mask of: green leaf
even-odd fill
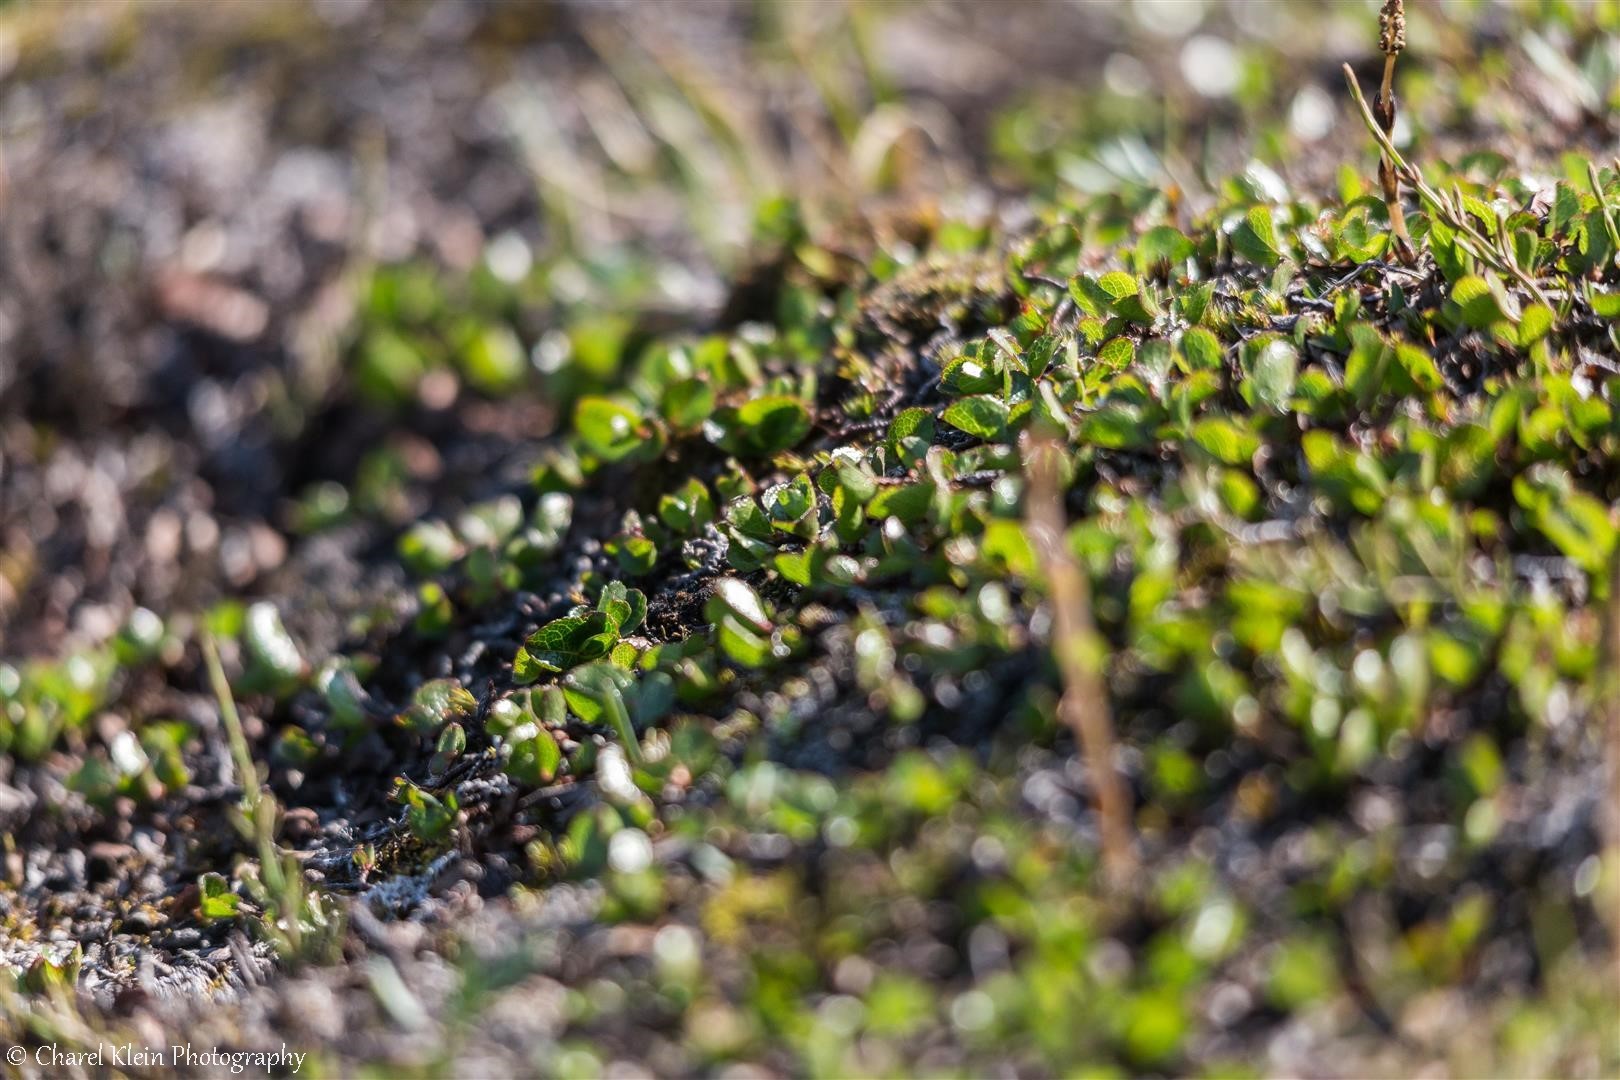
[[[516,496],[510,495],[481,502],[471,507],[457,518],[457,529],[463,542],[469,546],[495,547],[510,539],[524,523],[521,502]]]
[[[543,626],[530,635],[514,660],[514,680],[521,684],[531,683],[546,672],[560,672],[605,655],[617,641],[618,634],[610,615],[602,611],[594,611],[587,614],[566,616]]]
[[[547,492],[541,495],[534,510],[525,526],[506,548],[507,556],[521,565],[529,565],[555,552],[570,526],[572,518],[572,497],[562,492]]]
[[[1168,271],[1183,263],[1194,254],[1195,248],[1191,241],[1173,226],[1158,226],[1146,231],[1138,241],[1136,249],[1136,265],[1139,272],[1146,273],[1157,272],[1161,267]]]
[[[783,395],[769,395],[751,400],[739,407],[722,409],[716,414],[710,438],[724,449],[741,457],[767,457],[792,447],[802,440],[812,427],[810,413],[804,403],[796,398]]]
[[[1368,227],[1365,208],[1357,207],[1350,212],[1341,224],[1334,229],[1333,236],[1335,257],[1339,260],[1359,263],[1378,258],[1387,247],[1390,236],[1386,233],[1372,234]]]
[[[1433,358],[1428,351],[1412,344],[1403,342],[1396,346],[1395,354],[1398,362],[1416,387],[1424,391],[1435,391],[1444,385],[1444,380]]]
[[[429,763],[429,773],[436,776],[443,774],[465,750],[466,744],[465,728],[459,723],[451,722],[442,730],[436,743],[435,752]]]
[[[1484,657],[1477,643],[1469,639],[1461,638],[1437,630],[1429,632],[1426,639],[1428,661],[1432,670],[1453,688],[1465,688],[1475,681],[1483,665]]]
[[[1364,323],[1356,323],[1350,328],[1353,347],[1345,368],[1345,385],[1359,407],[1365,408],[1372,404],[1383,386],[1392,355],[1389,345],[1375,329]]]
[[[1299,936],[1278,946],[1272,953],[1266,993],[1278,1007],[1291,1011],[1322,1000],[1338,990],[1340,965],[1329,942],[1321,938]]]
[[[243,637],[251,666],[257,676],[253,681],[259,685],[279,690],[302,677],[306,666],[301,653],[284,626],[276,606],[271,601],[259,601],[248,607],[244,620]]]
[[[1212,416],[1199,421],[1192,429],[1191,438],[1198,447],[1222,463],[1235,466],[1250,464],[1261,445],[1260,438],[1237,421],[1228,417]]]
[[[1579,195],[1567,181],[1559,180],[1555,188],[1555,195],[1547,223],[1547,234],[1551,237],[1561,237],[1570,224],[1578,219],[1582,209]]]
[[[813,561],[813,576],[816,584],[842,589],[847,588],[862,581],[862,566],[860,561],[849,555],[838,553],[828,553],[825,548],[817,548],[817,553],[819,557]]]
[[[1463,321],[1469,326],[1476,329],[1487,329],[1506,317],[1503,305],[1500,300],[1496,289],[1482,277],[1471,275],[1460,279],[1453,287],[1451,298],[1461,309]]]
[[[1110,314],[1138,323],[1151,324],[1158,315],[1159,310],[1151,295],[1143,292],[1139,281],[1131,275],[1120,271],[1112,271],[1097,279],[1088,274],[1081,274],[1071,282],[1071,293],[1085,312],[1095,316]]]
[[[1368,456],[1341,446],[1330,432],[1318,429],[1304,433],[1301,439],[1301,446],[1314,483],[1341,507],[1368,515],[1374,515],[1386,502],[1388,482],[1376,463]]]
[[[1040,335],[1025,351],[1024,360],[1030,378],[1039,378],[1049,367],[1063,341],[1063,337],[1054,331]]]
[[[713,595],[705,606],[705,616],[714,627],[717,643],[725,656],[746,667],[757,668],[765,666],[773,657],[772,624],[757,594],[746,583],[734,578],[721,578],[715,583]]]
[[[1025,528],[1019,522],[1003,518],[996,518],[987,523],[980,544],[980,555],[997,573],[1028,579],[1035,575],[1039,565]]]
[[[419,382],[431,366],[413,337],[408,338],[386,328],[380,328],[367,333],[360,347],[355,377],[361,392],[373,400],[390,405],[401,405],[412,397]]]
[[[638,684],[633,675],[610,663],[599,662],[574,670],[563,683],[563,692],[569,706],[586,723],[607,725],[613,728],[632,763],[640,764],[640,750],[631,706],[638,696]],[[654,709],[649,712],[655,716],[658,710]]]
[[[976,395],[958,400],[947,408],[941,418],[946,423],[966,433],[987,441],[998,440],[1005,431],[1009,413],[1007,405],[998,398],[990,395]]]
[[[762,502],[773,529],[808,539],[814,538],[819,531],[818,503],[816,490],[808,475],[801,473],[790,482],[774,485],[763,493]]]
[[[461,355],[461,367],[471,385],[486,394],[497,395],[508,393],[522,382],[528,369],[527,353],[517,335],[504,324],[490,324],[471,331],[465,340]]]
[[[763,633],[771,632],[772,624],[756,592],[744,582],[737,578],[723,577],[714,582],[712,597],[708,605],[709,621],[716,621],[716,617],[734,617],[746,625]]]
[[[692,477],[678,490],[661,496],[658,503],[658,518],[671,530],[684,534],[694,534],[715,520],[715,508],[713,500],[706,485],[696,477]]]
[[[716,625],[716,639],[721,652],[732,661],[745,667],[757,669],[767,666],[773,655],[773,647],[768,637],[748,629],[733,619],[724,619]]]
[[[802,587],[809,586],[812,578],[811,569],[813,548],[800,552],[780,552],[774,557],[773,564],[778,573],[787,580]]]
[[[638,534],[623,534],[608,541],[604,546],[604,550],[615,558],[622,573],[631,577],[643,576],[651,572],[656,564],[658,556],[658,546],[648,537]]]
[[[595,455],[605,461],[612,462],[621,460],[643,446],[647,438],[646,425],[641,415],[630,407],[616,400],[599,396],[587,396],[580,399],[574,409],[574,428],[584,445]]]
[[[984,393],[996,390],[1002,386],[1003,376],[1000,358],[992,345],[971,350],[949,361],[942,371],[940,381],[941,389],[946,393],[953,396]]]
[[[1202,321],[1214,292],[1214,281],[1207,281],[1188,286],[1176,299],[1175,305],[1190,326],[1197,326]]]
[[[469,718],[476,713],[478,706],[476,697],[451,677],[425,681],[413,694],[411,704],[397,718],[399,723],[421,734],[432,734],[448,721]]]
[[[359,728],[368,714],[368,699],[353,668],[346,660],[334,659],[323,666],[315,681],[315,687],[327,704],[331,725],[341,730]]]
[[[1245,219],[1232,234],[1233,247],[1249,260],[1267,269],[1275,267],[1282,259],[1270,210],[1264,206],[1256,206],[1249,211]]]
[[[677,430],[689,430],[698,427],[713,413],[715,404],[715,391],[707,381],[691,378],[672,383],[663,393],[661,412],[666,421]]]
[[[1526,307],[1521,316],[1518,329],[1518,339],[1521,347],[1529,348],[1547,336],[1555,326],[1556,317],[1552,309],[1537,302]],[[1620,304],[1615,314],[1620,315]]]
[[[1541,243],[1534,231],[1522,228],[1514,231],[1512,239],[1515,260],[1518,265],[1533,273],[1543,253]]]
[[[1252,404],[1261,405],[1277,412],[1285,411],[1292,395],[1298,371],[1298,354],[1292,343],[1282,338],[1273,336],[1263,340],[1252,340],[1244,346],[1245,379],[1241,389],[1244,398]]]
[[[1539,465],[1514,480],[1513,487],[1515,498],[1534,527],[1555,544],[1562,553],[1591,575],[1602,575],[1616,543],[1616,531],[1605,504],[1592,496],[1575,488],[1568,475],[1547,465]]]
[[[1122,1039],[1127,1056],[1140,1066],[1151,1066],[1172,1059],[1178,1052],[1190,1026],[1187,1010],[1179,994],[1169,988],[1130,995],[1123,1000]]]
[[[1183,334],[1180,343],[1180,352],[1185,359],[1190,370],[1221,370],[1223,351],[1217,338],[1209,331],[1195,325]]]
[[[835,496],[841,491],[857,505],[864,505],[876,494],[877,484],[875,475],[857,456],[840,453],[834,456],[831,467],[823,471],[818,480],[818,486],[829,495]]]
[[[761,509],[755,499],[749,496],[740,496],[727,504],[725,511],[725,517],[728,524],[740,534],[758,539],[769,540],[773,538],[773,528],[769,519]]]
[[[1462,193],[1461,202],[1465,211],[1476,219],[1487,237],[1494,239],[1497,233],[1497,216],[1495,210],[1483,200],[1473,195]]]
[[[1262,497],[1258,484],[1245,472],[1234,469],[1222,469],[1220,473],[1216,486],[1223,503],[1230,512],[1242,519],[1253,519],[1262,506]]]
[[[454,793],[447,793],[442,801],[408,780],[400,778],[395,796],[407,806],[407,823],[413,835],[419,840],[426,843],[435,843],[443,839],[454,824],[459,807]]]
[[[935,427],[933,414],[928,410],[920,407],[913,407],[900,412],[890,423],[886,437],[887,445],[891,451],[896,451],[905,439],[916,438],[932,443]]]
[[[1456,232],[1436,217],[1430,221],[1429,245],[1437,264],[1446,280],[1456,282],[1468,274],[1471,259],[1460,241]]]
[[[631,634],[640,626],[647,612],[647,599],[640,590],[625,586],[622,582],[614,581],[604,586],[596,608],[608,616],[610,626],[614,633],[620,636]]]
[[[1102,291],[1093,276],[1086,274],[1080,274],[1069,280],[1069,295],[1082,312],[1094,318],[1099,318],[1106,313],[1109,298]]]
[[[1129,274],[1119,271],[1115,271],[1105,274],[1097,280],[1097,285],[1107,297],[1110,303],[1116,303],[1124,299],[1138,295],[1139,285],[1136,279]]]
[[[199,897],[196,911],[204,923],[235,918],[239,911],[240,897],[231,891],[229,884],[223,876],[215,872],[206,872],[198,878]]]
[[[1152,436],[1151,425],[1145,423],[1140,408],[1130,405],[1109,405],[1085,415],[1078,426],[1076,438],[1079,442],[1108,449],[1132,449],[1148,445]]]
[[[550,783],[557,776],[562,760],[561,750],[552,734],[542,728],[532,736],[514,743],[505,767],[507,773],[521,783],[537,787]]]
[[[623,705],[623,689],[633,683],[633,676],[614,665],[599,662],[582,667],[571,673],[563,683],[561,689],[569,710],[581,721],[589,725],[612,724],[613,700]]]
[[[937,487],[931,482],[919,482],[882,488],[867,506],[867,511],[871,518],[881,521],[892,516],[907,525],[916,523],[925,518]]]
[[[1131,339],[1123,337],[1117,337],[1110,340],[1098,350],[1096,359],[1100,368],[1106,371],[1122,371],[1131,364],[1135,357],[1136,351],[1135,343]]]
[[[648,671],[631,683],[623,692],[633,725],[638,729],[650,727],[668,716],[676,704],[675,680],[667,673],[662,671]]]

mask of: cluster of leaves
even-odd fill
[[[512,392],[533,376],[528,350],[512,325],[518,312],[515,288],[482,265],[456,288],[430,266],[413,263],[380,269],[372,276],[365,300],[364,333],[355,346],[352,378],[360,392],[375,404],[398,407],[415,399],[425,378],[436,371],[449,370],[474,389],[493,396]]]
[[[0,664],[0,693],[5,701],[0,717],[0,750],[23,762],[35,762],[62,746],[82,747],[91,740],[87,729],[96,715],[148,678],[183,664],[199,633],[210,632],[229,641],[242,661],[241,691],[284,700],[304,684],[308,665],[287,631],[273,602],[261,602],[246,606],[227,601],[200,620],[182,616],[167,622],[149,610],[137,607],[109,643],[56,661],[34,660],[19,668]],[[101,805],[120,795],[153,804],[191,781],[184,755],[198,734],[187,721],[161,717],[144,717],[94,744],[69,779],[70,787]]]
[[[628,860],[621,853],[647,844],[633,809],[612,805],[578,819],[557,850],[605,882],[608,920],[675,925],[684,951],[655,949],[657,963],[626,990],[643,1009],[652,1008],[683,1032],[682,1061],[695,1068],[783,1053],[814,1075],[868,1074],[910,1059],[920,1047],[945,1040],[963,1046],[963,1067],[973,1072],[1010,1057],[1025,1068],[1050,1069],[1113,1059],[1137,1069],[1170,1068],[1199,1024],[1198,1007],[1241,953],[1260,958],[1224,992],[1254,1005],[1292,1013],[1326,1005],[1346,992],[1331,937],[1307,922],[1274,927],[1198,859],[1178,859],[1153,871],[1129,904],[1088,894],[1097,876],[1093,855],[1064,811],[1062,782],[1044,773],[1058,800],[1032,811],[1013,777],[976,766],[968,756],[909,752],[886,770],[846,784],[762,762],[723,772],[723,801],[670,824],[666,845],[689,852],[679,861]],[[1461,896],[1396,941],[1379,992],[1390,1006],[1449,984],[1488,923],[1490,901],[1478,893]],[[1332,862],[1338,836],[1326,826],[1309,840],[1341,891],[1389,880],[1395,852],[1364,841]],[[793,855],[784,862],[753,867],[735,836],[775,836]],[[969,942],[975,977],[960,978],[946,944]],[[1314,882],[1300,886],[1295,901],[1305,910],[1321,906]],[[936,913],[926,925],[914,922],[918,909]],[[594,1010],[581,1025],[609,1019]]]
[[[418,522],[402,534],[397,545],[401,562],[422,580],[417,589],[418,612],[414,624],[418,632],[429,637],[442,636],[453,621],[456,601],[474,609],[542,577],[548,559],[556,552],[570,524],[573,503],[567,494],[551,493],[541,497],[526,517],[520,499],[510,495],[471,506],[453,525],[434,518]]]
[[[1424,254],[1412,269],[1379,262],[1389,242],[1382,204],[1348,184],[1338,207],[1297,199],[1270,170],[1254,166],[1189,228],[1162,192],[1126,192],[1063,208],[1007,251],[1000,316],[959,336],[931,378],[899,387],[863,296],[898,294],[960,253],[874,259],[863,281],[821,276],[808,258],[774,328],[648,347],[619,395],[580,400],[571,437],[536,475],[540,492],[623,486],[641,492],[604,555],[657,599],[700,579],[707,599],[685,638],[647,639],[643,592],[588,574],[578,585],[591,601],[533,631],[513,660],[515,691],[492,708],[489,729],[520,784],[592,781],[599,801],[528,852],[536,872],[603,880],[606,918],[692,927],[653,979],[694,1066],[783,1054],[813,1072],[882,1070],[940,1037],[999,1062],[1016,1045],[1034,1068],[1113,1058],[1137,1068],[1185,1068],[1202,1040],[1265,1007],[1285,1014],[1326,1009],[1360,994],[1356,961],[1378,964],[1376,1009],[1389,1013],[1467,978],[1493,934],[1529,933],[1500,892],[1476,875],[1542,769],[1555,769],[1570,719],[1596,707],[1599,616],[1617,536],[1609,514],[1615,441],[1616,266],[1603,224],[1620,202],[1620,176],[1576,162],[1546,196],[1477,158],[1446,179],[1480,231],[1511,236],[1514,265],[1541,280],[1544,305],[1421,212],[1410,221]],[[1132,748],[1140,843],[1175,855],[1149,877],[1130,911],[1110,902],[1089,841],[1061,819],[1030,829],[1031,804],[1077,807],[1019,788],[1018,747],[1065,744],[1052,716],[1061,687],[1045,662],[1044,576],[1026,537],[1023,437],[1037,431],[1064,439],[1072,553],[1090,575],[1114,705]],[[750,759],[759,737],[816,739],[815,681],[831,678],[845,704],[899,736],[968,708],[994,712],[989,761],[912,752],[849,784]],[[1446,777],[1425,822],[1453,830],[1416,867],[1400,826],[1355,824],[1338,813],[1356,793],[1420,778],[1431,762]],[[1201,824],[1244,833],[1291,821],[1306,832],[1287,877],[1244,880],[1181,845]],[[949,922],[938,938],[977,941],[1011,961],[871,962],[931,904]],[[1527,881],[1544,923],[1575,924],[1613,875],[1575,849],[1579,880]],[[1407,905],[1385,941],[1343,937],[1346,917],[1385,896]],[[1536,935],[1537,961],[1550,971],[1579,958],[1578,933]],[[752,842],[795,853],[780,869],[744,868]],[[679,868],[649,857],[653,840],[691,853]],[[1203,1005],[1219,985],[1236,1012],[1222,1019]],[[670,480],[668,460],[700,463]]]

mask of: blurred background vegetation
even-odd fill
[[[821,269],[886,248],[902,263],[922,244],[972,248],[990,225],[1012,228],[1092,193],[1166,190],[1192,214],[1213,204],[1227,178],[1254,163],[1296,187],[1332,192],[1363,172],[1367,156],[1337,70],[1343,60],[1377,70],[1374,0],[907,3],[485,4],[325,0],[266,4],[10,3],[0,13],[0,181],[6,251],[0,262],[0,421],[12,460],[37,459],[40,430],[120,447],[151,469],[174,452],[210,484],[205,497],[169,507],[182,521],[224,510],[246,530],[231,546],[273,561],[279,548],[254,523],[284,527],[331,511],[337,494],[322,481],[360,482],[354,498],[403,522],[420,504],[388,494],[389,478],[430,467],[407,435],[473,444],[465,476],[513,450],[510,434],[544,435],[578,391],[607,384],[637,343],[664,329],[750,315],[750,282],[781,272],[781,252],[804,250]],[[1429,157],[1498,158],[1560,175],[1562,154],[1614,145],[1618,6],[1611,0],[1452,0],[1414,5],[1396,141]],[[119,529],[111,501],[59,532],[55,500],[15,471],[0,497],[7,533],[0,625],[9,650],[50,649],[74,616],[78,592],[64,572],[94,573]],[[232,580],[251,581],[264,567],[238,557]],[[127,570],[98,595],[126,595],[135,583]],[[277,502],[291,486],[309,505],[294,513]]]

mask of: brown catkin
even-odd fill
[[[1383,53],[1390,56],[1398,55],[1406,46],[1406,30],[1404,10],[1404,0],[1386,0],[1380,14],[1380,48]]]

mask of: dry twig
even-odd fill
[[[1114,763],[1114,740],[1111,715],[1102,675],[1102,645],[1092,621],[1089,582],[1065,543],[1066,525],[1059,474],[1060,448],[1053,441],[1032,439],[1025,442],[1025,458],[1029,484],[1026,499],[1026,521],[1030,540],[1047,582],[1053,613],[1053,650],[1065,688],[1058,706],[1061,719],[1073,730],[1092,779],[1105,869],[1114,886],[1124,885],[1136,869],[1129,797]]]
[[[1608,793],[1606,818],[1603,822],[1605,846],[1602,863],[1610,874],[1620,865],[1620,547],[1610,559],[1609,592],[1604,620],[1602,701],[1605,724],[1605,744]],[[1610,910],[1606,913],[1614,955],[1613,960],[1616,989],[1620,991],[1620,904],[1611,897]]]

